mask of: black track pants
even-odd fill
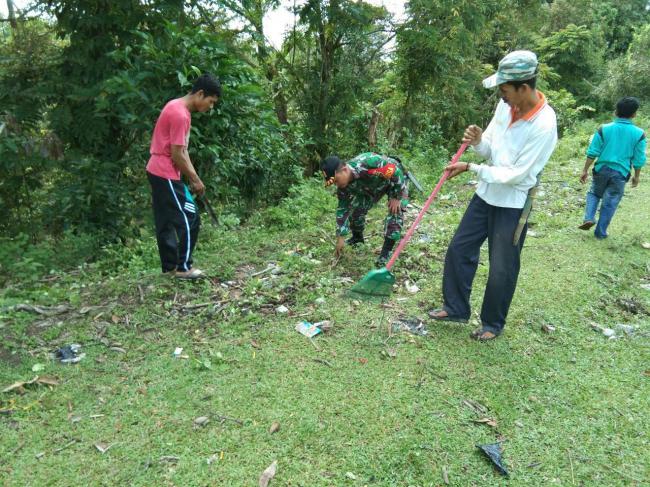
[[[192,268],[192,253],[197,242],[200,225],[200,219],[197,207],[186,185],[181,180],[172,180],[156,176],[146,172],[152,189],[152,197],[157,243],[163,272],[174,270],[185,271]]]

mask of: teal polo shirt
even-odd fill
[[[626,177],[630,172],[632,166],[636,169],[643,167],[646,161],[646,139],[643,130],[633,124],[632,119],[617,118],[612,122],[600,127],[593,137],[587,151],[587,157],[597,159],[594,170],[599,171],[601,167],[606,166],[619,172]]]

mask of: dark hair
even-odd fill
[[[324,178],[328,179],[334,176],[337,170],[344,164],[339,157],[335,156],[329,156],[322,160],[320,165],[321,169],[324,173]]]
[[[616,109],[615,113],[617,117],[624,118],[631,118],[636,113],[639,108],[640,104],[638,99],[634,97],[623,97],[618,101],[616,105]]]
[[[218,78],[214,75],[210,73],[204,73],[196,79],[192,87],[191,93],[193,94],[199,92],[197,91],[203,90],[204,96],[214,96],[221,97],[221,84]]]
[[[534,77],[526,80],[510,81],[508,81],[502,84],[508,84],[514,87],[514,89],[518,91],[523,85],[528,85],[533,91],[536,87],[536,84],[537,78],[535,75]]]

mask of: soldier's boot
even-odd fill
[[[362,244],[365,242],[364,237],[362,232],[354,231],[352,233],[352,237],[347,240],[345,244],[352,246],[360,244]]]
[[[385,237],[382,249],[378,258],[375,264],[377,268],[381,268],[385,266],[389,259],[391,253],[396,242],[393,240]]]

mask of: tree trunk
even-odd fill
[[[271,87],[273,100],[274,102],[276,115],[279,122],[284,125],[288,124],[288,103],[282,86],[278,78],[278,74],[276,65],[272,60],[268,59],[266,62],[266,75]]]
[[[250,20],[256,33],[257,56],[260,66],[264,68],[264,72],[272,91],[272,95],[274,102],[276,115],[279,122],[284,125],[288,124],[288,115],[287,100],[282,86],[278,81],[278,75],[277,68],[274,61],[271,57],[268,49],[265,43],[264,29],[262,20],[263,16],[263,10],[260,5],[256,19]]]
[[[17,29],[17,22],[15,16],[15,12],[14,7],[13,0],[7,0],[7,4],[8,16],[10,24],[13,29]]]
[[[369,124],[368,133],[368,145],[370,149],[376,148],[377,142],[376,131],[377,133],[378,124],[381,118],[381,115],[377,107],[374,107],[372,112],[371,119]]]

